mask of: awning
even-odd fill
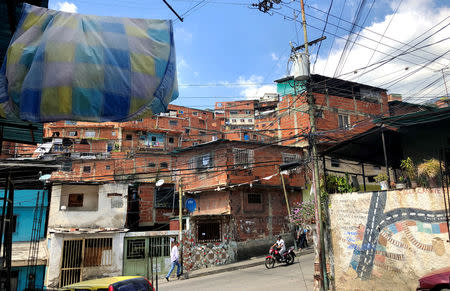
[[[0,74],[0,116],[36,122],[45,122],[61,120],[108,121],[124,121],[166,111],[168,104],[178,96],[172,22],[168,20],[152,20],[82,15],[51,10],[26,4],[24,4],[21,18],[10,44]]]
[[[322,152],[321,155],[323,155],[338,158],[369,163],[377,165],[385,165],[382,137],[382,132],[384,132],[385,137],[388,162],[389,166],[397,168],[402,157],[402,153],[399,132],[383,127],[375,127],[352,138],[338,144]]]

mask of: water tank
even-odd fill
[[[293,63],[291,69],[290,75],[294,77],[295,80],[306,80],[310,78],[310,68],[309,55],[305,53],[297,52],[296,53],[292,55],[290,59]]]

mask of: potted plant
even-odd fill
[[[395,183],[396,189],[405,189],[406,187],[406,178],[403,176],[399,176],[397,180],[397,181],[396,185]]]
[[[417,168],[414,163],[410,157],[405,158],[407,159],[401,160],[400,167],[406,175],[407,179],[408,178],[412,188],[418,187],[417,186]]]
[[[437,184],[437,179],[439,175],[441,170],[440,167],[440,163],[437,159],[431,158],[433,159],[426,160],[422,163],[418,165],[418,172],[419,176],[422,176],[426,178],[428,182],[430,187],[436,187],[438,183]]]
[[[386,174],[385,173],[381,173],[374,177],[376,182],[380,183],[381,189],[382,190],[388,190],[388,178]]]

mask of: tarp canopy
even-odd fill
[[[166,111],[168,104],[178,96],[172,22],[168,20],[153,20],[92,16],[61,12],[24,4],[21,18],[7,52],[0,74],[0,116],[38,122],[45,122],[61,120],[106,121],[124,121]]]

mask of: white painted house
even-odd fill
[[[47,275],[45,285],[49,287],[59,287],[81,281],[101,277],[122,275],[123,263],[123,245],[127,212],[127,202],[128,184],[121,184],[112,183],[108,184],[66,184],[54,185],[52,189],[48,229],[48,245],[49,255]]]

